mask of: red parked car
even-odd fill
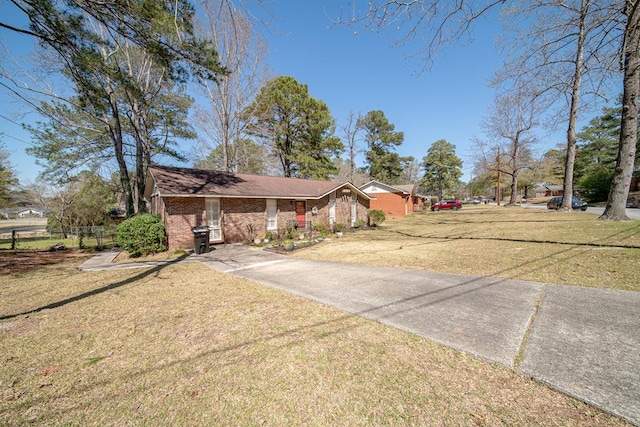
[[[460,209],[462,207],[461,203],[457,200],[443,200],[432,205],[431,208],[432,211],[436,211],[443,210],[447,209],[456,210]]]

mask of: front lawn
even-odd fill
[[[542,282],[640,291],[640,221],[619,222],[599,221],[595,215],[581,212],[563,213],[541,209],[526,209],[518,207],[476,206],[467,205],[457,212],[448,211],[419,213],[407,218],[385,221],[380,227],[346,234],[344,238],[313,247],[294,256],[323,260],[424,269],[441,272],[516,279]]]
[[[557,425],[570,426],[622,426],[626,423],[500,366],[493,365],[417,336],[268,287],[220,273],[194,262],[142,269],[101,272],[78,272],[79,258],[51,265],[0,275],[0,352],[3,366],[0,372],[0,425],[85,425],[209,426],[216,425],[278,426],[299,425],[332,426],[384,425],[519,426]],[[342,240],[330,247],[340,248]]]

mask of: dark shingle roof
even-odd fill
[[[149,172],[155,184],[155,190],[159,192],[161,196],[211,196],[259,198],[319,198],[343,186],[347,185],[367,197],[349,183],[300,179],[225,172],[207,170],[160,166],[151,166]],[[149,187],[153,181],[148,179],[146,195],[148,197],[153,189]]]

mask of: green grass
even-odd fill
[[[189,262],[147,269],[84,273],[77,270],[77,261],[69,261],[22,273],[0,276],[0,351],[3,367],[0,371],[0,425],[141,425],[344,426],[384,425],[491,426],[620,426],[626,423],[500,366],[492,365],[417,336],[286,293],[208,269],[202,264]]]
[[[640,221],[618,222],[601,221],[594,215],[583,213],[563,213],[538,209],[507,207],[483,206],[466,206],[458,212],[426,212],[402,219],[387,221],[377,228],[347,234],[342,238],[295,254],[295,256],[334,261],[414,268],[451,273],[508,278],[542,282],[640,291]]]

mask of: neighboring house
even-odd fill
[[[16,217],[17,215],[17,218],[40,217],[44,217],[45,213],[43,209],[32,207],[26,207],[24,208],[20,208],[17,212]]]
[[[308,230],[312,222],[324,222],[330,224],[342,223],[352,226],[358,219],[367,220],[369,209],[370,197],[348,182],[334,182],[299,179],[161,166],[151,166],[148,172],[145,196],[150,205],[150,213],[161,215],[167,231],[169,248],[188,248],[193,246],[192,226],[209,226],[211,243],[232,243],[250,240],[257,236],[264,236],[268,231],[275,232],[291,224],[302,230]]]
[[[18,208],[7,208],[0,211],[0,219],[15,219],[22,218],[39,217],[43,217],[47,216],[48,212],[40,208],[34,207],[22,207]]]
[[[402,217],[422,210],[424,206],[424,197],[417,194],[417,186],[412,184],[404,185],[389,185],[375,180],[367,183],[360,187],[361,190],[371,197],[370,210],[382,210],[387,218],[393,218]]]
[[[536,198],[544,197],[559,196],[563,196],[563,185],[538,184],[534,190]]]
[[[562,185],[538,184],[534,190],[536,198],[544,197],[548,197],[563,196],[564,192],[564,187]],[[581,188],[573,186],[573,192],[575,196],[580,196],[583,190]]]

